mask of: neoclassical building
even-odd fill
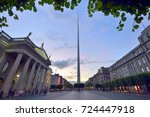
[[[95,74],[93,74],[95,75],[90,78],[89,79],[88,81],[95,85],[96,84],[100,84],[109,80],[110,80],[110,77],[109,68],[101,67],[101,68],[97,70],[99,71]]]
[[[3,31],[1,31],[0,34],[0,91],[2,91],[4,97],[7,96],[10,90],[15,90],[15,93],[22,93],[32,91],[36,91],[36,93],[38,93],[42,90],[49,88],[51,75],[52,71],[50,67],[51,63],[51,62],[44,49],[43,48],[43,43],[41,47],[36,46],[29,38],[30,37],[13,38],[11,37]]]
[[[138,45],[132,50],[116,62],[111,66],[110,65],[109,72],[110,70],[111,79],[121,78],[124,77],[139,74],[137,73],[150,72],[150,26],[149,26],[145,29],[144,29],[138,39],[140,43],[139,45]]]

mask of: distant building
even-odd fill
[[[60,78],[59,74],[56,74],[52,75],[50,83],[50,85],[59,85],[60,83]]]
[[[3,31],[1,32],[0,33],[0,92],[1,90],[4,94],[4,96],[7,96],[10,91],[10,90],[14,90],[19,93],[20,92],[27,92],[36,90],[36,92],[39,92],[48,86],[50,82],[49,80],[51,76],[52,71],[51,70],[49,67],[51,64],[51,62],[44,49],[43,48],[43,43],[41,47],[36,46],[29,38],[30,37],[13,38],[11,37]]]
[[[135,75],[139,73],[150,72],[150,26],[149,26],[143,31],[142,32],[138,39],[140,43],[140,44],[119,60],[111,66],[110,67],[109,69],[111,78],[112,79],[120,78],[128,76]]]
[[[89,83],[90,82],[94,84],[100,84],[106,81],[110,80],[110,78],[109,69],[104,67],[101,67],[95,75],[89,79]]]
[[[66,84],[69,83],[70,84],[67,80],[58,74],[53,74],[55,75],[52,75],[50,83],[50,85],[51,89],[53,85],[54,86],[62,85],[62,90],[66,89]]]

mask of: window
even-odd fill
[[[9,66],[9,62],[6,62],[6,63],[3,68],[2,71],[2,73],[6,73],[7,70]]]
[[[148,66],[147,65],[146,69],[149,73],[150,71],[150,70]]]
[[[143,63],[147,63],[146,62],[144,58],[144,56],[142,59]]]
[[[147,33],[146,35],[149,39],[150,37],[150,33]]]
[[[141,52],[141,49],[138,50],[140,55]]]
[[[141,69],[143,73],[144,71],[143,67],[142,69]]]
[[[141,62],[139,58],[138,61],[139,65],[141,65]]]
[[[137,56],[137,52],[135,50],[135,56]]]

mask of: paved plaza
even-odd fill
[[[92,91],[67,91],[55,92],[51,92],[46,95],[42,95],[28,96],[16,97],[12,98],[8,98],[6,99],[21,100],[150,100],[150,94],[131,94],[127,93],[111,92],[110,92],[94,91],[96,90]]]

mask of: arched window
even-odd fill
[[[2,73],[6,73],[7,70],[9,66],[9,62],[6,62],[6,63],[3,68],[2,71]]]

